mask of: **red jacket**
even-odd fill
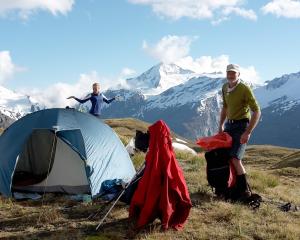
[[[191,202],[189,194],[183,174],[183,172],[177,162],[172,146],[172,142],[168,126],[161,120],[149,127],[150,139],[149,150],[146,156],[146,165],[144,173],[133,196],[130,207],[129,215],[137,219],[136,227],[140,228],[153,221],[157,218],[161,218],[162,228],[165,230],[171,227],[177,229],[177,230],[182,228],[189,214],[191,206]]]

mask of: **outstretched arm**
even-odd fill
[[[103,101],[107,103],[108,104],[109,104],[117,98],[114,97],[110,99],[107,99],[103,94]]]
[[[88,95],[85,99],[81,99],[74,97],[76,96],[71,96],[66,99],[72,99],[72,98],[80,103],[84,103],[90,100],[90,96]]]

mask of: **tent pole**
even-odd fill
[[[133,177],[129,183],[127,185],[121,192],[113,204],[102,219],[100,221],[96,228],[96,230],[98,230],[100,226],[101,226],[108,215],[111,211],[122,196],[128,188],[130,186],[134,183],[141,179],[143,177],[141,176],[137,178],[136,178],[141,172],[142,171],[145,164],[144,162],[137,172]],[[95,216],[98,215],[99,211],[98,210]]]
[[[47,173],[47,175],[44,187],[42,198],[42,206],[41,204],[42,208],[44,204],[44,198],[46,190],[46,187],[48,180],[51,164],[51,161],[53,157],[55,144],[57,143],[57,135],[55,130],[54,135],[54,136],[52,144],[50,157],[49,162]],[[40,222],[41,213],[40,215],[39,213],[39,217],[38,222]]]

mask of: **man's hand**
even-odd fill
[[[115,100],[118,101],[124,101],[124,97],[123,97],[119,95],[117,95],[116,97],[115,95]]]
[[[71,96],[66,99],[71,99],[74,98],[72,99],[76,98],[73,96]]]
[[[240,143],[243,144],[248,143],[249,140],[251,135],[248,131],[245,131],[242,135],[240,139]]]
[[[224,123],[226,119],[226,115],[227,109],[223,106],[221,110],[220,116],[220,120],[219,125],[218,133],[222,133],[224,130]]]
[[[241,137],[240,142],[242,144],[244,144],[248,142],[250,138],[251,134],[253,130],[257,124],[261,115],[261,114],[260,110],[254,112],[253,113],[248,126],[246,130]]]

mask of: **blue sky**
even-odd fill
[[[34,5],[31,0],[8,1],[0,1],[0,53],[4,56],[2,60],[2,66],[10,65],[11,70],[6,72],[5,67],[0,68],[0,84],[12,89],[33,88],[38,89],[47,88],[57,83],[70,84],[76,84],[81,79],[90,77],[108,82],[117,81],[121,78],[138,75],[163,59],[164,51],[169,51],[170,60],[191,57],[194,61],[204,56],[210,57],[213,62],[226,54],[228,62],[238,63],[246,69],[252,67],[262,82],[287,73],[300,71],[300,13],[300,2],[291,0],[242,1],[236,0],[231,0],[231,5],[226,4],[221,0],[208,1],[196,0],[186,1],[188,6],[183,6],[182,0],[165,1],[139,0],[90,1],[86,0],[60,0],[61,5],[52,4],[59,1],[41,0],[40,4]],[[202,5],[206,11],[202,11]],[[175,44],[174,48],[169,44]]]

